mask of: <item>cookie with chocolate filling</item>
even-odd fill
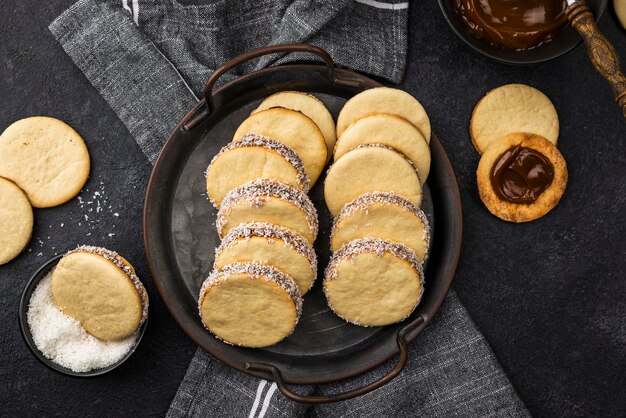
[[[422,266],[412,250],[401,244],[391,243],[380,239],[366,238],[351,241],[334,254],[325,272],[324,290],[329,306],[338,316],[351,323],[362,326],[382,326],[402,321],[409,316],[420,302],[424,289],[424,278]]]
[[[272,108],[254,113],[240,124],[233,138],[234,143],[249,134],[257,134],[271,138],[284,144],[293,150],[303,162],[305,170],[313,185],[325,166],[327,158],[327,146],[323,135],[319,128],[312,119],[300,112],[284,108]]]
[[[130,263],[115,252],[103,248],[91,246],[82,246],[69,252],[59,261],[52,274],[51,290],[54,302],[61,311],[80,322],[87,332],[97,338],[104,340],[120,340],[133,334],[147,318],[148,308],[148,295]]]
[[[394,193],[386,192],[371,192],[362,195],[345,205],[333,223],[330,241],[332,251],[336,251],[343,245],[355,239],[368,237],[381,239],[392,242],[404,244],[415,252],[418,259],[422,262],[426,259],[430,241],[430,228],[424,212],[408,200]]]
[[[556,206],[563,194],[567,184],[568,174],[565,160],[554,144],[541,136],[528,133],[513,133],[502,138],[488,147],[482,156],[477,171],[477,180],[480,197],[490,212],[501,219],[512,222],[525,222],[534,220],[543,216]]]
[[[309,190],[309,178],[305,171],[303,163],[296,153],[281,142],[255,134],[248,134],[236,142],[232,142],[223,147],[220,151],[212,160],[206,172],[207,193],[214,206],[219,208],[226,194],[233,189],[252,180],[260,178],[273,178],[305,191]]]
[[[407,120],[415,126],[422,134],[428,143],[430,142],[431,132],[431,127],[428,115],[419,101],[408,93],[402,90],[385,87],[378,87],[376,88],[368,89],[356,95],[346,102],[339,114],[337,122],[337,136],[340,137],[347,128],[356,120],[361,117],[369,114],[380,113],[393,114],[401,117]]]
[[[288,275],[273,267],[252,262],[250,263],[234,263],[212,272],[202,285],[198,302],[199,313],[205,327],[218,338],[230,344],[247,347],[262,347],[274,345],[288,336],[293,332],[301,314],[302,300],[296,283]]]
[[[277,107],[285,108],[300,112],[313,120],[320,130],[324,137],[327,148],[327,161],[332,154],[336,140],[335,128],[335,124],[331,114],[327,109],[323,102],[313,95],[304,92],[294,91],[283,91],[274,94],[266,98],[251,114],[254,114],[267,109]]]
[[[333,216],[337,216],[345,204],[368,192],[393,192],[407,199],[416,205],[420,205],[422,197],[422,190],[420,178],[414,166],[406,157],[392,149],[381,144],[366,144],[358,146],[345,154],[335,162],[328,170],[324,186],[324,197],[329,210]]]
[[[258,179],[240,186],[227,194],[217,215],[216,228],[221,239],[233,228],[243,223],[258,222],[269,223],[292,229],[313,244],[318,232],[318,223],[317,212],[312,202],[305,193],[285,183],[271,179]]]
[[[232,228],[216,250],[214,268],[219,269],[236,262],[256,262],[273,266],[290,276],[296,283],[303,296],[312,286],[317,275],[317,260],[315,252],[309,242],[294,231],[290,229],[267,223],[247,223]]]
[[[392,148],[409,158],[418,170],[422,184],[426,181],[430,168],[431,158],[429,144],[419,130],[404,118],[390,114],[371,114],[357,119],[342,133],[337,142],[334,152],[334,159],[336,160],[355,147],[362,144],[382,144]]]

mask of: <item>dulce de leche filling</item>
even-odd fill
[[[554,167],[548,158],[536,150],[518,145],[510,148],[497,159],[492,168],[490,178],[493,189],[500,199],[517,204],[532,204],[552,183],[554,176]]]
[[[474,35],[501,47],[518,50],[523,50],[538,46],[553,39],[566,25],[568,20],[565,11],[567,5],[566,0],[455,0],[456,8],[462,19]]]

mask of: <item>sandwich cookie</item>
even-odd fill
[[[509,84],[491,90],[478,102],[473,111],[470,123],[470,134],[473,145],[480,154],[484,153],[491,143],[510,133],[525,132],[536,134],[544,137],[556,146],[559,133],[559,122],[556,110],[549,98],[540,91],[530,86],[519,84]]]
[[[308,192],[310,182],[302,161],[294,151],[281,142],[255,134],[248,134],[238,141],[226,144],[212,160],[206,172],[207,194],[215,207],[219,208],[226,194],[233,189],[249,181],[260,178],[273,178]]]
[[[312,202],[305,193],[285,183],[271,179],[259,179],[245,184],[229,192],[224,199],[216,219],[216,228],[219,235],[222,239],[228,234],[231,229],[241,224],[256,222],[269,223],[292,229],[313,244],[318,232],[318,221],[317,212]]]
[[[401,153],[410,159],[419,172],[422,184],[426,181],[430,168],[431,158],[429,144],[419,130],[404,118],[390,114],[373,114],[356,119],[341,135],[337,142],[334,152],[334,159],[337,160],[350,150],[361,144],[382,144],[390,147]]]
[[[505,136],[488,147],[481,157],[477,171],[477,182],[481,199],[490,212],[501,219],[512,222],[527,222],[542,217],[555,207],[564,193],[568,179],[568,174],[565,160],[553,143],[538,135],[526,133],[514,133]]]
[[[31,117],[13,122],[0,136],[0,175],[15,182],[26,193],[33,207],[42,208],[56,206],[66,202],[78,194],[88,179],[90,168],[90,157],[84,141],[76,131],[62,121],[47,117]]]
[[[27,196],[16,184],[0,176],[0,265],[7,263],[19,255],[27,246],[32,234],[33,226],[33,213],[31,205]]]
[[[339,114],[337,122],[337,136],[340,137],[347,128],[355,121],[361,117],[370,114],[376,114],[380,113],[393,114],[404,118],[414,125],[422,134],[428,143],[430,142],[431,130],[429,118],[421,103],[408,93],[401,90],[385,87],[378,87],[363,91],[350,99],[346,103]]]
[[[325,272],[324,291],[330,308],[339,316],[348,322],[362,326],[382,326],[402,321],[410,315],[418,304],[424,291],[424,278],[422,266],[412,250],[403,245],[372,238],[352,240],[333,255]]]
[[[303,296],[312,286],[317,275],[317,258],[312,246],[308,241],[292,230],[268,223],[248,223],[232,228],[216,251],[214,269],[220,269],[235,262],[257,262],[275,267],[289,276],[295,281]]]
[[[148,317],[148,295],[131,265],[117,253],[103,248],[91,246],[82,246],[69,252],[59,261],[52,275],[51,291],[54,302],[62,312],[81,323],[87,332],[97,338],[108,341],[119,340],[132,335]]]
[[[357,147],[342,156],[328,170],[324,186],[324,194],[326,203],[332,215],[337,216],[345,204],[368,192],[393,192],[407,199],[417,206],[421,204],[422,194],[421,182],[417,172],[410,160],[394,150],[381,144],[365,144]]]
[[[205,327],[219,339],[229,344],[247,347],[264,347],[276,344],[292,333],[300,317],[302,306],[302,299],[296,283],[288,275],[273,267],[252,262],[250,263],[234,263],[212,272],[202,285],[198,303],[200,316]]]
[[[304,92],[294,91],[284,91],[271,95],[265,99],[252,114],[268,109],[276,107],[280,107],[289,109],[300,112],[315,122],[324,137],[327,148],[327,160],[329,160],[334,148],[336,140],[335,128],[335,124],[331,114],[327,109],[323,102],[313,95]]]
[[[300,112],[284,108],[271,108],[253,114],[241,123],[232,140],[236,142],[249,134],[257,134],[271,138],[284,144],[293,150],[303,162],[305,170],[313,185],[324,168],[327,158],[327,146],[321,131],[314,121]]]
[[[370,237],[380,239],[405,245],[414,251],[419,261],[423,263],[426,259],[430,242],[430,227],[424,212],[408,200],[394,193],[386,192],[370,192],[362,195],[345,205],[333,223],[330,240],[331,250],[336,251],[345,244],[355,239]]]

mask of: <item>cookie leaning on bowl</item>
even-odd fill
[[[125,259],[115,252],[100,247],[83,246],[69,252],[59,261],[52,275],[51,291],[54,302],[61,311],[80,322],[87,332],[97,338],[104,340],[119,340],[133,334],[147,318],[149,300],[144,286],[136,275],[133,267]]]

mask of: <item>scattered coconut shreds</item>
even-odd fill
[[[27,320],[35,345],[44,356],[59,365],[76,372],[86,372],[107,367],[119,361],[135,346],[138,336],[138,332],[122,340],[116,341],[106,341],[100,340],[88,334],[79,322],[69,317],[56,307],[52,298],[51,289],[52,270],[39,283],[31,296],[27,314]]]
[[[259,179],[246,183],[228,192],[222,201],[221,206],[216,218],[216,229],[221,236],[224,227],[228,221],[228,217],[234,205],[240,202],[245,201],[249,202],[255,206],[263,206],[267,200],[273,197],[287,201],[299,208],[306,214],[311,234],[316,238],[319,226],[317,212],[314,205],[305,193],[287,184],[274,179]]]

